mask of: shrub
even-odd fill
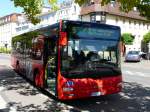
[[[122,34],[122,35],[121,39],[124,44],[128,45],[132,45],[134,38],[131,33],[126,33]]]

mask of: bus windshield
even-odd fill
[[[107,30],[107,33],[100,34],[98,34],[96,30],[100,30],[98,28],[94,29],[90,28],[88,33],[86,33],[87,28],[82,28],[80,31],[78,26],[77,28],[79,29],[75,29],[74,26],[69,34],[68,45],[63,47],[62,50],[62,61],[61,68],[62,74],[66,77],[75,78],[84,77],[82,78],[88,77],[92,77],[94,78],[99,77],[112,76],[116,75],[120,75],[120,71],[118,68],[119,59],[118,46],[118,38],[113,36],[118,36],[112,31]],[[110,34],[108,34],[109,31]],[[106,35],[105,37],[103,36]]]

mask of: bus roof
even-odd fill
[[[68,25],[68,24],[71,25],[69,24],[75,25],[86,26],[97,27],[108,28],[113,29],[120,30],[120,27],[118,26],[111,25],[99,23],[90,22],[80,21],[75,21],[67,20],[63,20],[63,24],[64,23]],[[60,21],[59,23],[55,23],[55,24],[40,28],[41,29],[37,29],[37,30],[41,30],[47,28],[54,28],[59,27]]]
[[[106,29],[104,28],[108,29],[111,29],[120,30],[120,27],[118,26],[111,25],[99,23],[90,22],[80,21],[65,20],[62,20],[63,25],[65,23],[67,25],[83,26],[94,27],[100,27]],[[50,25],[37,29],[34,30],[34,29],[28,32],[26,32],[22,34],[19,35],[22,35],[33,31],[46,30],[44,29],[55,28],[59,28],[60,22]]]
[[[67,20],[62,21],[65,22],[69,24],[77,25],[81,25],[82,26],[83,25],[84,26],[88,25],[86,26],[91,26],[95,27],[96,26],[105,28],[105,27],[109,28],[116,29],[120,30],[120,28],[121,27],[112,25],[101,23],[90,22],[82,21],[75,21]]]

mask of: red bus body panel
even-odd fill
[[[16,68],[16,64],[17,60],[12,54],[11,57],[11,65],[15,70]]]
[[[117,93],[121,91],[122,89],[122,84],[121,86],[122,81],[122,77],[121,76],[117,76],[98,79],[99,78],[95,79],[90,78],[78,79],[67,79],[61,76],[61,74],[59,74],[58,81],[58,98],[62,100],[76,99],[90,97],[94,96],[94,94],[92,93],[100,93],[97,95],[95,94],[95,96],[108,95],[111,94]],[[69,91],[65,92],[64,93],[63,88],[73,88],[73,91]],[[68,86],[67,81],[71,81],[75,84],[73,85],[69,85]]]

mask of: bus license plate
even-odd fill
[[[101,92],[95,92],[91,93],[91,96],[100,96],[101,94]]]

